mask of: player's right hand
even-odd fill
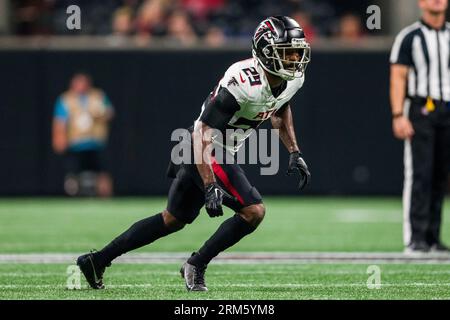
[[[222,203],[224,198],[228,198],[234,200],[236,199],[230,195],[224,190],[215,182],[208,184],[205,188],[205,204],[206,210],[209,216],[212,217],[223,216]]]
[[[302,191],[304,187],[308,185],[311,179],[311,175],[304,159],[301,156],[303,155],[299,152],[297,151],[295,152],[290,153],[289,160],[288,168],[286,174],[289,175],[294,175],[298,173],[300,177],[300,182],[299,180],[298,188]]]
[[[414,130],[412,125],[409,119],[404,116],[399,116],[401,117],[394,118],[392,123],[394,136],[399,139],[403,140],[406,139],[410,139],[414,134]]]

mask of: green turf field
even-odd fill
[[[319,264],[297,265],[222,265],[212,264],[209,268],[206,279],[210,290],[206,293],[190,293],[185,290],[183,280],[178,274],[179,264],[138,265],[116,265],[104,276],[108,287],[103,291],[87,289],[84,284],[82,290],[66,290],[65,265],[54,264],[52,265],[0,265],[0,299],[250,299],[407,299],[450,299],[449,265],[381,265],[382,279],[381,289],[367,289],[367,265],[338,264],[328,265]]]
[[[371,290],[367,288],[367,267],[372,263],[303,263],[295,264],[250,262],[246,264],[216,263],[210,265],[206,277],[210,292],[199,294],[188,294],[178,273],[179,264],[115,264],[107,270],[105,277],[108,289],[100,292],[89,290],[66,290],[66,269],[69,264],[47,263],[16,263],[2,262],[0,257],[0,299],[219,299],[450,299],[449,264],[378,264],[381,270],[382,288]],[[362,252],[399,252],[403,249],[401,236],[402,216],[400,198],[276,198],[267,197],[265,201],[267,209],[266,219],[255,233],[245,238],[229,252]],[[93,248],[99,249],[136,220],[161,211],[165,204],[165,198],[128,198],[111,200],[31,199],[0,199],[0,254],[49,253],[81,253]],[[211,219],[203,211],[194,224],[175,234],[137,251],[139,253],[166,252],[192,252],[200,246],[226,217]],[[446,205],[442,235],[445,242],[450,243],[450,207]],[[231,216],[231,212],[227,210],[225,216]]]

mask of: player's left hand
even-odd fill
[[[209,183],[205,188],[205,207],[207,212],[210,217],[223,216],[222,203],[225,198],[228,198],[235,201],[235,198],[229,194],[216,183]]]
[[[300,175],[300,181],[298,187],[301,190],[306,186],[309,184],[311,177],[308,167],[302,157],[301,153],[297,151],[298,152],[292,152],[290,155],[289,159],[289,163],[287,171],[287,175],[293,175],[297,173]]]

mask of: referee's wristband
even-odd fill
[[[392,114],[392,118],[395,119],[403,116],[403,112],[400,112]]]

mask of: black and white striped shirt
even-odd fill
[[[408,66],[409,70],[407,86],[408,97],[419,97],[423,98],[430,97],[436,100],[450,101],[450,23],[445,23],[443,27],[439,30],[434,29],[423,21],[419,21],[403,29],[397,36],[393,45],[390,58],[391,64],[400,64]]]

